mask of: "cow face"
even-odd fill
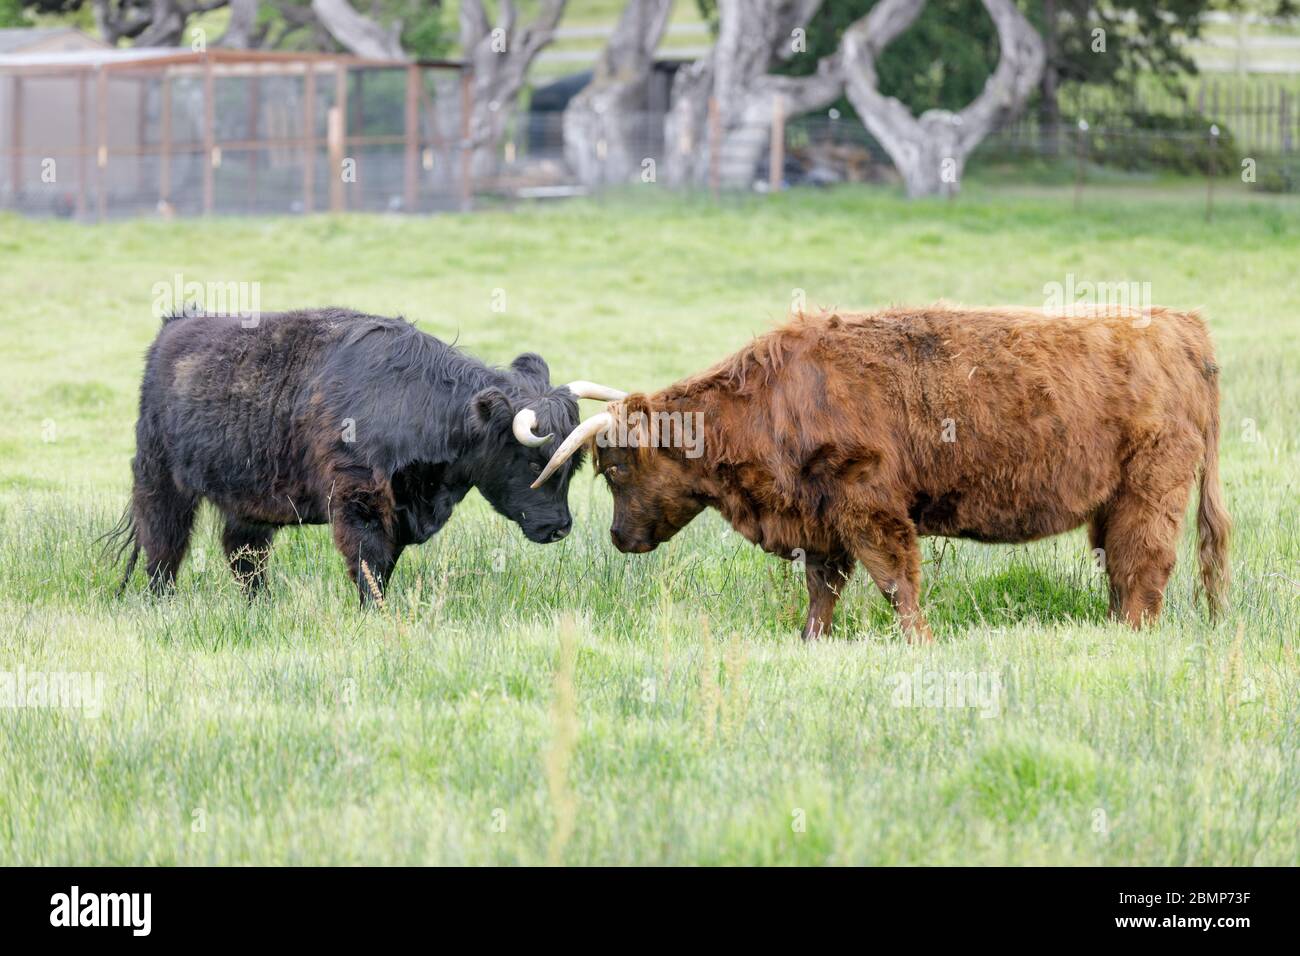
[[[679,453],[667,448],[612,446],[607,442],[596,441],[595,464],[597,472],[605,478],[614,498],[614,513],[610,537],[616,548],[625,553],[642,553],[650,551],[671,538],[706,507],[707,501],[699,495],[691,466]]]
[[[528,539],[538,544],[558,541],[567,535],[573,524],[566,497],[571,479],[581,462],[576,456],[553,478],[536,489],[529,487],[546,464],[555,445],[578,424],[578,410],[575,398],[563,388],[550,388],[545,363],[536,355],[523,355],[510,367],[510,381],[503,387],[489,387],[474,395],[468,411],[468,429],[475,442],[472,469],[475,486],[497,512],[517,523]],[[535,447],[521,443],[512,426],[519,412],[530,408],[535,416],[534,432],[539,436],[552,435],[549,441]]]

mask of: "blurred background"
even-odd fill
[[[1279,193],[1300,190],[1300,26],[1293,0],[995,0],[505,0],[0,0],[0,209],[75,218],[360,210],[426,212],[490,203],[553,200],[646,183],[704,195],[869,182],[899,185],[910,196],[956,194],[967,177],[1082,191],[1097,183],[1211,180],[1234,189]]]

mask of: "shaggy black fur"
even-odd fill
[[[565,388],[552,388],[546,363],[534,353],[521,354],[508,369],[494,369],[404,321],[332,308],[262,315],[254,328],[237,316],[183,315],[167,319],[148,353],[142,388],[131,506],[111,535],[119,544],[118,557],[131,549],[123,589],[143,549],[152,588],[169,589],[186,550],[198,500],[210,500],[226,518],[223,545],[233,572],[252,593],[262,584],[272,537],[284,525],[329,523],[363,601],[379,595],[405,545],[424,542],[441,528],[470,488],[477,488],[498,512],[519,524],[528,539],[542,543],[561,539],[571,526],[566,493],[577,459],[539,490],[528,488],[560,440],[578,424],[577,402]],[[525,406],[537,411],[537,432],[555,437],[540,449],[525,448],[511,434],[512,417]]]

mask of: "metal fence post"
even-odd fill
[[[1088,122],[1084,119],[1080,119],[1077,124],[1076,137],[1076,169],[1074,199],[1074,208],[1077,212],[1081,207],[1081,200],[1084,183],[1084,170],[1086,150],[1086,139],[1089,128]]]
[[[1214,190],[1214,177],[1216,169],[1216,150],[1219,133],[1218,124],[1211,124],[1208,134],[1208,148],[1206,165],[1207,187],[1206,207],[1205,218],[1207,222],[1212,221]]]

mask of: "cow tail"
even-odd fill
[[[131,507],[129,505],[115,526],[100,538],[104,545],[101,556],[109,559],[109,563],[116,566],[129,553],[124,575],[115,593],[115,597],[119,598],[124,594],[126,587],[135,568],[141,548],[139,543]]]
[[[1217,618],[1223,610],[1230,574],[1228,555],[1231,520],[1225,507],[1219,473],[1219,437],[1220,427],[1217,390],[1216,386],[1211,415],[1204,436],[1205,454],[1201,474],[1197,515],[1198,553],[1202,582],[1211,619]]]

